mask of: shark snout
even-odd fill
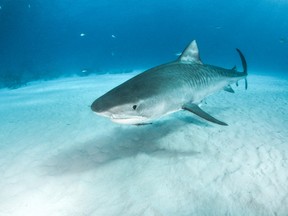
[[[110,118],[113,118],[113,112],[112,114],[108,108],[107,109],[107,104],[104,103],[103,100],[102,100],[98,98],[98,99],[95,100],[91,105],[91,110],[97,114],[97,115]]]
[[[97,113],[100,113],[105,112],[105,109],[102,102],[97,99],[97,100],[94,101],[91,105],[91,110]]]

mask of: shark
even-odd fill
[[[210,122],[221,125],[228,125],[228,124],[215,118],[200,108],[201,102],[207,97],[221,90],[233,93],[235,92],[230,85],[235,83],[238,87],[238,80],[245,79],[245,89],[247,89],[247,64],[244,56],[240,50],[236,48],[241,59],[243,71],[241,72],[237,71],[236,66],[231,69],[227,69],[220,67],[202,63],[196,41],[194,39],[184,50],[177,60],[151,68],[135,76],[114,88],[98,98],[92,103],[91,108],[98,115],[110,118],[113,122],[121,124],[127,124],[138,125],[149,124],[163,116],[182,110],[188,111]]]

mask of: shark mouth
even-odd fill
[[[112,114],[111,119],[112,121],[116,123],[123,124],[140,124],[147,123],[147,119],[148,120],[146,117],[138,116],[123,117],[113,116]]]

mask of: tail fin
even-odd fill
[[[240,56],[242,63],[243,71],[243,75],[246,76],[247,76],[248,75],[247,70],[247,63],[245,58],[241,51],[237,48],[236,49]],[[245,76],[245,89],[249,88],[248,87],[248,84],[247,79]]]

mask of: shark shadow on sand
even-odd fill
[[[131,157],[135,157],[140,154],[145,154],[151,157],[156,157],[164,159],[170,159],[174,157],[192,157],[200,153],[196,151],[181,151],[181,146],[179,146],[179,150],[169,149],[169,146],[165,146],[165,142],[160,142],[170,134],[175,133],[188,125],[191,125],[192,120],[194,124],[203,126],[203,122],[196,120],[188,119],[184,121],[184,116],[179,119],[171,118],[171,121],[160,121],[156,124],[134,127],[136,126],[115,126],[109,132],[109,128],[106,134],[99,134],[93,139],[87,142],[78,144],[69,150],[61,152],[57,155],[52,156],[42,165],[44,170],[50,175],[58,175],[79,173],[99,168],[123,159]],[[172,120],[174,124],[170,124]]]

